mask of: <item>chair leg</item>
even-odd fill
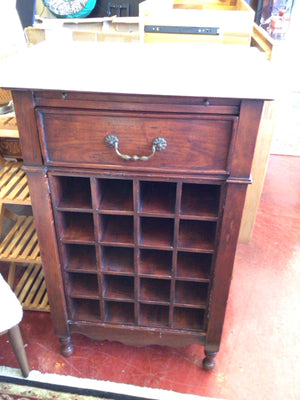
[[[20,329],[18,325],[17,325],[8,330],[8,332],[9,338],[15,355],[17,359],[24,377],[28,377],[29,373],[29,367],[27,358]]]

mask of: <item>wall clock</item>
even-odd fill
[[[43,0],[46,7],[56,16],[62,18],[84,18],[90,14],[94,8],[97,0]]]

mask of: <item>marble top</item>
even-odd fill
[[[278,97],[278,88],[274,83],[276,79],[276,72],[264,54],[255,49],[244,46],[226,45],[180,44],[113,43],[81,42],[67,42],[57,43],[45,41],[13,56],[0,60],[0,87],[8,88],[35,89],[113,93],[183,96],[199,96],[228,98],[273,99]]]

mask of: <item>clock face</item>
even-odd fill
[[[78,17],[83,18],[90,14],[95,6],[96,0],[43,0],[46,7],[55,15],[59,17],[71,18]]]

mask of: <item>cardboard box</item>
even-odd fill
[[[130,42],[139,42],[139,17],[106,17],[108,18],[72,19],[51,19],[37,18],[34,26],[25,29],[25,33],[30,44],[36,44],[42,41],[47,40],[60,41],[64,40],[77,41],[107,41]]]
[[[140,32],[141,40],[145,42],[186,42],[232,44],[245,45],[250,45],[255,13],[247,3],[243,0],[207,0],[203,1],[195,0],[166,0],[162,2],[161,0],[147,0],[139,4]]]

